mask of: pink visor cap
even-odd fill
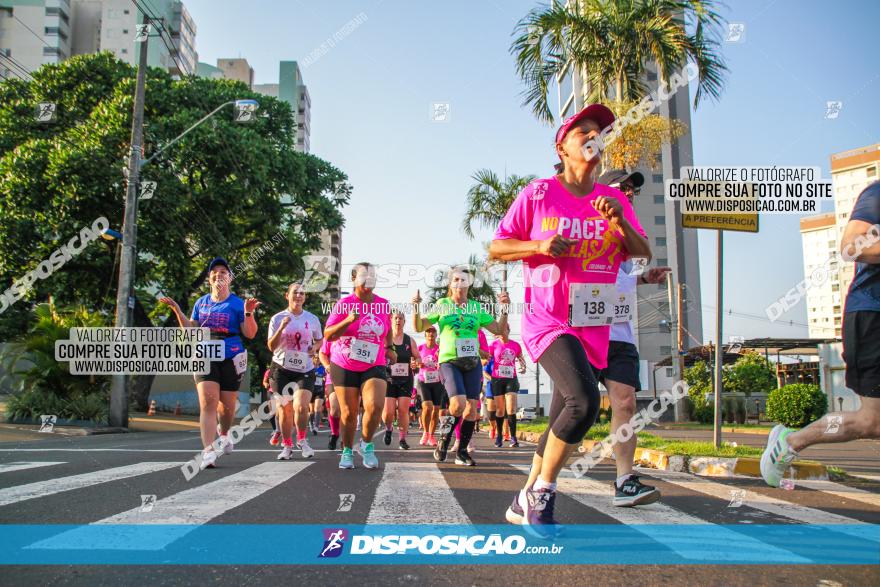
[[[615,117],[612,111],[607,107],[601,104],[593,104],[586,107],[579,112],[564,121],[556,133],[556,143],[560,143],[564,138],[571,128],[584,119],[589,118],[598,124],[600,132],[614,123]]]

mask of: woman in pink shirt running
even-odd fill
[[[490,250],[490,258],[506,261],[523,260],[526,310],[522,319],[522,338],[530,357],[544,368],[554,382],[548,427],[541,437],[525,488],[517,494],[507,512],[508,522],[523,524],[528,531],[544,538],[556,537],[560,529],[554,517],[557,478],[569,455],[596,419],[599,406],[598,386],[593,369],[603,369],[607,362],[611,299],[616,293],[614,286],[620,263],[629,256],[651,257],[650,247],[631,205],[620,191],[595,182],[601,146],[600,132],[614,123],[614,114],[606,107],[597,103],[566,119],[556,133],[556,152],[564,167],[561,174],[532,181],[516,198],[496,231]]]

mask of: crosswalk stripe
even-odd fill
[[[299,462],[271,462],[260,464],[239,472],[188,490],[157,500],[150,511],[143,511],[143,505],[98,521],[87,526],[74,529],[30,545],[28,548],[45,549],[62,549],[83,548],[84,543],[90,549],[125,550],[160,550],[214,518],[257,497],[301,472],[313,463]],[[138,526],[165,526],[154,531],[145,531]],[[110,526],[110,528],[96,528],[96,526]]]
[[[838,497],[863,503],[880,508],[880,494],[874,493],[860,489],[829,481],[821,480],[800,480],[795,482],[798,485],[832,495]]]
[[[367,520],[367,524],[467,524],[471,523],[436,464],[419,462],[414,463],[396,462],[387,462],[384,466],[383,475],[377,488]]]
[[[738,491],[738,500],[741,496],[742,505],[807,524],[816,525],[840,525],[839,532],[876,541],[871,532],[861,531],[873,528],[873,525],[852,518],[786,501],[738,487],[733,487],[688,474],[637,467],[639,473],[657,478],[695,492],[706,494],[727,501],[731,500],[734,491]]]
[[[873,481],[880,481],[880,475],[874,475],[863,473],[851,473],[850,471],[849,475],[855,477],[862,479]]]
[[[101,470],[88,473],[52,479],[23,485],[0,489],[0,506],[6,505],[45,496],[87,487],[99,484],[141,475],[180,466],[179,462],[143,462],[135,464]]]
[[[804,563],[810,560],[721,526],[716,525],[661,503],[631,508],[613,506],[610,485],[587,477],[576,478],[570,471],[563,471],[557,480],[557,491],[655,540],[687,560],[710,560],[717,563],[747,561],[765,558],[793,563]],[[705,532],[698,532],[689,538],[684,530],[680,537],[668,530],[668,525],[714,526],[709,544]],[[528,474],[529,466],[511,465],[522,473]]]
[[[11,472],[16,471],[62,464],[66,464],[63,462],[54,462],[42,461],[40,462],[19,462],[3,464],[0,464],[0,473]]]

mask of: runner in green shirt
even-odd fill
[[[448,296],[437,301],[434,310],[424,318],[420,316],[418,304],[422,301],[418,291],[413,299],[415,307],[413,323],[416,332],[423,332],[433,324],[438,327],[440,375],[449,396],[449,416],[443,417],[439,431],[442,438],[434,453],[435,460],[439,462],[445,461],[455,427],[463,420],[460,432],[459,448],[456,453],[456,464],[471,466],[476,465],[467,450],[479,413],[478,401],[482,383],[482,369],[479,352],[478,333],[481,327],[494,334],[508,331],[506,304],[510,302],[508,293],[503,291],[498,296],[498,302],[504,306],[497,322],[477,301],[468,299],[468,290],[473,278],[468,268],[461,266],[450,269]]]

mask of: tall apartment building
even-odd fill
[[[676,283],[685,284],[685,300],[682,321],[685,331],[684,348],[703,343],[699,250],[696,230],[681,227],[680,204],[664,199],[664,178],[679,178],[680,167],[693,165],[692,141],[690,131],[690,97],[687,85],[677,91],[671,99],[662,103],[655,113],[683,122],[689,130],[674,143],[663,147],[658,169],[639,168],[645,179],[640,195],[636,196],[634,206],[641,224],[647,233],[653,253],[652,266],[671,266]],[[672,316],[666,295],[667,287],[663,284],[657,286],[645,285],[639,287],[639,301],[635,320],[640,358],[650,363],[656,363],[670,356],[673,352],[670,333],[659,325],[660,320]],[[559,119],[562,120],[583,109],[589,89],[583,73],[570,66],[557,77]],[[649,68],[645,82],[652,92],[659,86],[655,70]]]
[[[0,73],[3,77],[19,75],[23,76],[48,63],[57,63],[74,55],[110,51],[120,59],[134,65],[136,61],[136,26],[142,22],[143,16],[131,0],[0,0]],[[153,66],[166,68],[172,75],[195,73],[197,58],[195,47],[196,27],[181,0],[152,0],[142,4],[154,17],[164,19],[165,43],[157,36],[151,36],[148,47],[148,64]]]
[[[136,45],[133,41],[136,34],[136,26],[143,22],[143,14],[131,0],[72,0],[73,10],[74,41],[73,54],[81,54],[102,51],[111,51],[120,59],[134,65],[137,59]],[[152,18],[160,19],[166,33],[164,40],[157,36],[150,36],[148,47],[148,65],[165,68],[173,75],[187,75],[195,73],[198,60],[195,44],[196,26],[181,0],[151,0],[138,4],[148,10]],[[160,26],[153,24],[153,35],[157,33]]]
[[[0,78],[17,78],[26,79],[28,74],[45,64],[58,63],[71,56],[71,3],[67,0],[0,0]]]
[[[812,286],[806,290],[806,299],[808,315],[808,330],[810,338],[837,338],[841,337],[842,301],[846,291],[841,288],[839,274],[838,235],[834,211],[802,218],[800,222],[803,250],[805,276],[809,277],[817,270],[829,269],[828,278],[823,282],[814,280]]]
[[[875,144],[838,153],[831,156],[831,171],[834,193],[835,218],[838,240],[842,235],[858,196],[868,185],[880,179],[880,143]],[[844,295],[848,291],[854,275],[854,263],[841,261],[839,271],[840,288]]]

